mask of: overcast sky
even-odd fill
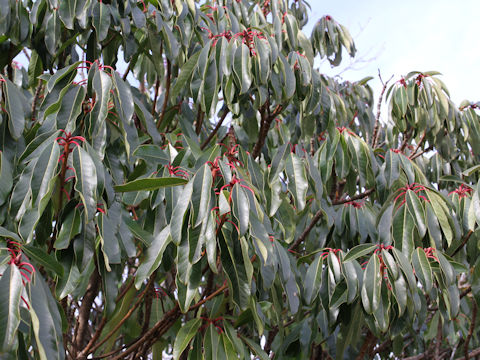
[[[383,79],[387,79],[393,74],[396,79],[412,70],[425,71],[435,70],[442,73],[441,79],[446,83],[452,99],[457,105],[463,100],[480,101],[480,19],[480,0],[409,0],[397,1],[375,0],[331,0],[327,1],[309,0],[312,9],[310,21],[304,31],[309,36],[316,20],[327,14],[348,28],[356,43],[358,61],[352,64],[353,69],[342,72],[343,67],[350,65],[348,56],[344,59],[340,68],[330,69],[329,62],[321,62],[321,71],[331,75],[340,74],[346,80],[358,80],[366,76],[376,76],[371,82],[377,97],[379,93],[378,69],[380,69]]]

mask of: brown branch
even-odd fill
[[[429,146],[427,149],[423,150],[422,151],[418,153],[413,156],[410,157],[410,160],[414,160],[416,158],[433,149],[433,146]]]
[[[415,157],[415,155],[419,149],[421,145],[424,141],[426,136],[426,130],[425,130],[419,142],[414,150],[410,155],[409,158],[411,159],[414,155]]]
[[[470,357],[472,357],[480,355],[480,348],[478,348],[473,350],[467,355]],[[457,360],[468,360],[468,358],[464,357],[460,359]]]
[[[83,296],[77,320],[77,327],[75,333],[75,339],[73,344],[76,351],[85,347],[86,337],[88,332],[90,313],[94,300],[98,293],[101,278],[96,267],[95,268],[91,276],[84,296]]]
[[[299,244],[303,242],[313,228],[320,219],[321,218],[323,213],[322,209],[319,209],[312,219],[309,225],[289,248],[288,250],[292,251],[293,250],[297,248]]]
[[[94,335],[90,340],[84,349],[78,354],[77,358],[85,358],[94,344],[98,339],[99,338],[104,327],[107,321],[107,320],[106,316],[104,316],[101,321]]]
[[[417,355],[404,358],[401,360],[420,360],[426,358],[427,355],[424,353]]]
[[[470,238],[474,231],[470,230],[469,231],[462,242],[457,248],[451,255],[451,257],[455,256],[466,244]]]
[[[220,128],[227,115],[229,112],[228,108],[225,108],[223,115],[221,117],[217,123],[215,128],[214,129],[210,134],[206,140],[202,143],[200,148],[203,150],[209,143],[216,134]]]
[[[413,128],[411,128],[405,133],[403,133],[403,139],[401,144],[399,148],[397,149],[400,150],[402,152],[404,151],[411,137],[413,132]]]
[[[469,332],[465,341],[464,350],[465,357],[463,357],[467,360],[469,360],[470,356],[469,352],[468,351],[469,343],[472,337],[475,326],[476,317],[477,313],[477,305],[475,300],[472,300],[472,314]]]
[[[382,84],[383,85],[382,90],[379,97],[377,107],[377,113],[376,115],[374,129],[372,137],[372,148],[375,148],[378,141],[379,132],[378,132],[381,113],[381,105],[383,97],[384,94],[388,83],[393,77],[393,75],[384,83],[381,76],[380,71],[379,69],[378,71],[379,77]]]
[[[153,101],[151,113],[153,117],[155,113],[155,112],[158,95],[160,83],[160,80],[157,78],[155,85],[155,89]]]
[[[171,81],[171,64],[169,59],[167,59],[167,69],[166,78],[165,93],[164,102],[162,107],[162,111],[159,119],[157,123],[157,128],[159,128],[163,121],[165,115],[168,102],[169,98],[170,89]]]
[[[198,106],[197,113],[197,117],[195,123],[195,131],[197,135],[200,135],[205,113],[201,110],[201,106],[199,104]]]
[[[205,298],[201,300],[197,303],[189,307],[188,312],[197,308],[218,295],[224,291],[228,286],[227,284],[224,284],[214,292]]]
[[[125,315],[115,326],[100,342],[91,348],[90,353],[93,353],[107,341],[112,336],[116,333],[116,332],[134,312],[137,309],[147,292],[153,279],[151,276],[145,288],[139,296],[138,299],[134,305]]]
[[[365,340],[356,359],[357,360],[363,360],[366,354],[367,355],[370,351],[370,350],[376,339],[375,335],[369,330],[367,330],[367,332]]]
[[[320,219],[323,213],[320,208],[314,216],[308,226],[297,239],[289,248],[290,251],[294,250],[299,244],[303,242],[313,228]],[[362,199],[372,194],[375,189],[371,188],[362,193],[353,196],[347,199],[338,200],[332,202],[333,205],[337,205],[344,204],[348,202],[357,200]]]
[[[156,276],[156,271],[154,271],[152,275],[150,277],[148,284],[148,288],[145,289],[146,293],[145,300],[145,306],[144,323],[142,329],[142,334],[146,332],[148,330],[150,321],[151,311],[153,298],[154,290],[154,283]]]
[[[36,119],[36,115],[37,103],[41,93],[43,89],[43,83],[40,79],[36,88],[32,103],[31,108],[31,120],[33,123]]]
[[[442,332],[443,326],[441,318],[439,318],[437,330],[437,334],[435,344],[435,348],[434,359],[439,359],[440,353],[440,348],[442,341]]]
[[[23,48],[22,51],[25,56],[26,57],[29,62],[31,58],[26,49],[27,48]]]
[[[94,357],[94,359],[110,358],[114,354],[125,349],[125,351],[110,359],[115,360],[124,359],[129,354],[135,351],[146,342],[150,341],[153,337],[157,338],[163,335],[176,321],[181,313],[179,307],[178,302],[174,307],[168,312],[149,330],[128,346],[120,348],[98,357]],[[190,311],[197,308],[221,293],[229,286],[225,284],[221,286],[221,287],[204,299],[193,305],[187,310]],[[92,349],[92,353],[97,349]]]
[[[261,111],[262,117],[258,140],[254,146],[252,153],[252,158],[255,159],[260,155],[261,150],[263,146],[272,122],[278,114],[280,114],[283,109],[283,105],[278,105],[272,113],[266,113],[265,110],[269,111],[269,104],[268,100],[262,107]]]
[[[125,72],[122,77],[122,79],[125,81],[126,80],[129,73],[131,69],[131,63],[130,61]]]
[[[374,188],[371,188],[362,193],[352,196],[347,199],[343,199],[335,201],[332,202],[333,205],[339,205],[347,203],[351,201],[359,200],[364,198],[367,197],[372,194],[375,190]]]
[[[180,312],[178,304],[163,316],[163,318],[156,323],[151,329],[132,344],[129,348],[125,349],[125,351],[114,357],[110,360],[116,360],[125,359],[127,355],[128,355],[134,351],[139,347],[146,341],[148,341],[151,337],[156,336],[162,336],[170,327],[177,319]],[[106,357],[106,355],[110,356],[115,353],[122,350],[114,350],[116,351],[104,355],[100,358]]]

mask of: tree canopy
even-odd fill
[[[480,194],[478,186],[480,151],[480,103],[453,104],[438,72],[415,72],[383,83],[381,94],[373,94],[368,78],[353,82],[323,75],[318,68],[320,59],[337,67],[345,56],[355,56],[356,48],[347,29],[330,16],[309,20],[309,4],[303,0],[0,0],[0,108],[0,357],[7,359],[159,359],[170,356],[176,359],[291,359],[436,358],[465,359],[480,354],[479,323],[476,310],[480,300]],[[307,21],[316,21],[311,35],[302,31]]]

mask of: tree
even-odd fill
[[[1,67],[0,176],[0,355],[7,359],[161,358],[171,353],[175,359],[220,358],[374,358],[466,358],[480,354],[479,323],[476,310],[480,300],[480,193],[477,185],[480,155],[479,103],[463,102],[459,108],[450,100],[448,90],[435,72],[413,72],[382,88],[377,111],[368,79],[352,82],[326,77],[315,68],[315,59],[327,58],[333,67],[340,64],[344,52],[353,57],[357,49],[347,30],[328,15],[317,21],[310,38],[301,30],[308,21],[308,4],[302,0],[135,1],[131,0],[2,0],[0,5]],[[388,105],[385,122],[379,120],[384,94]],[[14,61],[27,56],[29,69]]]

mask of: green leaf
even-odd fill
[[[194,210],[194,214],[193,223],[195,227],[204,221],[210,210],[210,203],[212,191],[212,174],[209,166],[210,165],[206,164],[200,168],[195,175],[193,182],[193,186],[192,203]]]
[[[185,220],[187,209],[189,208],[193,191],[193,181],[189,181],[184,188],[173,210],[170,226],[172,239],[175,245],[179,245],[182,237],[182,228]]]
[[[152,241],[150,245],[145,252],[145,256],[138,268],[136,273],[135,284],[136,288],[139,289],[144,281],[146,279],[158,268],[163,257],[163,254],[167,246],[171,241],[170,230],[168,225],[157,235],[153,237]]]
[[[22,280],[22,276],[19,269],[13,264],[6,267],[6,269],[0,278],[0,302],[2,305],[0,308],[0,319],[1,323],[0,330],[0,352],[5,352],[13,350],[14,342],[17,334],[17,330],[20,323],[20,302],[23,289]]]
[[[440,267],[445,277],[445,281],[447,286],[448,286],[456,284],[456,276],[454,268],[442,253],[441,251],[437,250],[436,249],[435,254],[436,256],[440,265]]]
[[[393,219],[393,229],[392,227],[394,243],[396,248],[402,250],[402,253],[410,255],[414,248],[413,230],[414,228],[414,220],[410,214],[406,206],[402,205],[399,209],[397,209]]]
[[[30,299],[31,303],[30,310],[33,332],[35,336],[38,351],[40,355],[40,359],[45,360],[57,359],[62,360],[65,358],[65,351],[63,345],[62,326],[62,322],[57,303],[53,297],[50,290],[40,275],[34,279],[30,287]]]
[[[249,298],[251,294],[250,278],[249,278],[245,264],[244,257],[236,230],[231,231],[230,236],[224,235],[225,229],[223,227],[219,234],[219,241],[221,252],[221,258],[223,269],[227,277],[230,284],[229,288],[232,293],[234,302],[243,310],[247,308],[249,303]],[[247,257],[247,261],[250,262],[250,261]]]
[[[407,190],[405,195],[407,207],[412,217],[415,221],[416,226],[421,239],[425,236],[427,230],[426,221],[425,211],[421,202],[417,195],[411,190]]]
[[[98,2],[94,4],[92,12],[92,24],[95,29],[97,41],[99,43],[106,39],[110,26],[110,12],[108,8],[103,2]]]
[[[323,261],[323,257],[320,255],[318,255],[308,268],[303,285],[304,285],[304,294],[305,300],[307,304],[311,304],[315,299],[321,287],[322,283]]]
[[[187,84],[190,80],[194,71],[197,67],[198,61],[201,51],[197,51],[197,52],[193,54],[181,68],[180,71],[172,88],[171,97],[174,99],[185,89]]]
[[[184,185],[189,181],[183,178],[169,177],[165,177],[163,178],[147,178],[137,179],[127,183],[120,185],[115,185],[114,188],[116,192],[122,192],[145,191],[151,191],[156,190],[160,188]]]
[[[367,255],[372,252],[376,247],[377,249],[377,245],[373,244],[361,244],[351,248],[346,255],[343,260],[343,262],[346,262],[354,260]]]
[[[64,272],[62,266],[52,255],[48,254],[42,249],[32,245],[26,244],[22,246],[22,250],[27,256],[38,264],[56,273],[60,277],[62,277]]]
[[[306,198],[308,187],[308,182],[306,176],[306,172],[305,167],[302,160],[298,156],[293,153],[290,153],[286,160],[286,170],[289,182],[288,181],[288,186],[289,190],[292,194],[295,200],[295,204],[298,211],[302,211],[305,207],[306,203]]]
[[[381,291],[382,275],[380,272],[380,265],[379,260],[377,254],[371,256],[364,273],[363,286],[361,292],[362,303],[365,310],[368,314],[372,314],[379,308],[381,300]]]
[[[407,279],[409,286],[412,291],[416,291],[417,287],[417,285],[414,274],[413,273],[413,269],[405,254],[399,250],[395,248],[392,251],[395,258],[403,273]]]
[[[94,162],[90,155],[82,148],[80,146],[76,146],[72,153],[73,163],[73,167],[75,170],[75,189],[81,198],[84,208],[85,218],[87,222],[93,220],[94,215],[96,214],[97,202],[97,196],[96,192],[97,182],[97,176]]]
[[[202,320],[198,318],[191,320],[187,322],[181,327],[176,336],[173,348],[173,359],[178,360],[183,352],[197,332],[201,325]]]
[[[249,202],[245,191],[250,191],[245,189],[239,184],[235,184],[232,189],[232,194],[231,192],[233,214],[238,221],[239,226],[240,236],[243,236],[246,232],[248,228],[250,212]]]
[[[25,98],[20,92],[15,84],[14,84],[8,79],[4,77],[5,83],[4,81],[5,101],[6,109],[8,116],[8,125],[11,135],[13,139],[18,140],[22,134],[25,126],[25,119],[24,106]]]
[[[412,254],[412,261],[416,275],[423,287],[426,293],[429,294],[432,288],[433,284],[433,277],[431,268],[427,256],[422,248],[417,248]]]
[[[239,94],[243,94],[247,92],[250,87],[252,82],[251,67],[250,50],[246,45],[242,43],[236,50],[234,60],[234,64],[233,68],[236,75],[238,79],[240,86],[240,90]]]
[[[248,346],[254,353],[257,356],[262,360],[267,360],[271,359],[269,357],[261,347],[261,346],[254,341],[241,334],[239,334],[241,338]]]
[[[0,237],[7,238],[15,241],[19,243],[22,243],[22,241],[18,235],[0,226]]]

